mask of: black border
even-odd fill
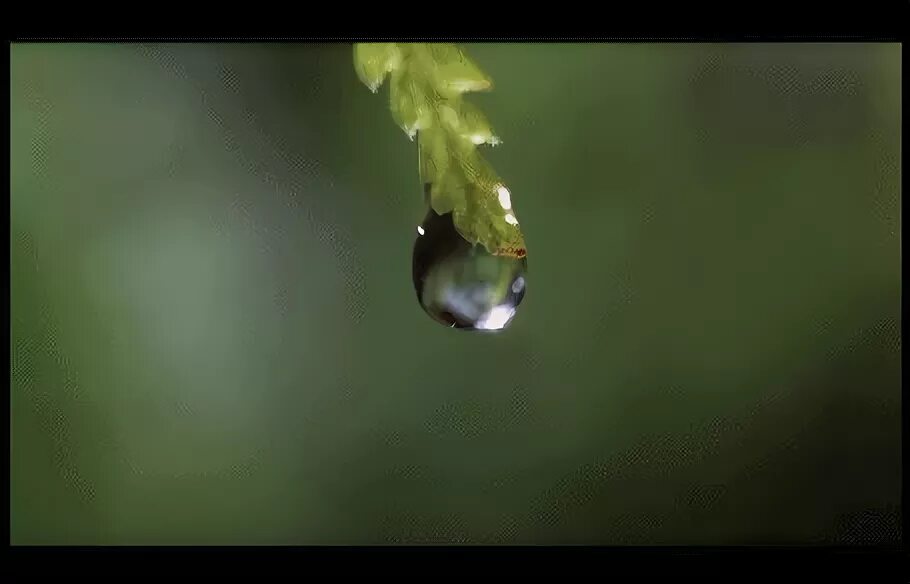
[[[811,1],[775,1],[724,3],[658,3],[634,2],[599,4],[561,1],[548,3],[497,6],[489,3],[454,5],[425,3],[410,5],[406,3],[345,5],[324,2],[313,5],[288,5],[283,11],[270,7],[238,5],[228,12],[226,5],[194,15],[185,4],[173,6],[168,3],[137,7],[136,15],[117,16],[117,26],[98,26],[109,16],[80,6],[43,8],[32,17],[24,5],[14,19],[20,30],[7,37],[12,41],[78,41],[259,42],[282,41],[356,42],[360,41],[565,42],[899,42],[905,37],[910,19],[910,2],[899,0],[866,4]],[[223,24],[237,8],[242,9],[239,27]]]
[[[178,577],[194,572],[210,576],[222,574],[267,580],[286,574],[292,578],[334,577],[363,567],[370,576],[384,580],[408,576],[431,580],[447,576],[492,579],[503,575],[514,581],[525,575],[569,581],[591,579],[622,582],[679,581],[694,577],[696,581],[713,580],[729,583],[758,579],[763,582],[820,581],[880,582],[907,581],[906,553],[898,548],[847,549],[843,548],[769,547],[703,547],[485,546],[319,546],[255,547],[236,546],[216,547],[11,547],[14,572],[30,578],[49,572],[91,577],[100,566],[124,579],[137,575]]]

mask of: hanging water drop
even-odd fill
[[[417,145],[419,174],[429,210],[418,228],[413,253],[413,282],[419,303],[433,319],[453,329],[497,331],[506,328],[513,320],[526,291],[527,252],[519,222],[512,207],[511,194],[476,148],[485,144],[494,146],[501,142],[480,110],[465,99],[464,93],[491,89],[493,81],[455,45],[448,43],[356,43],[354,53],[355,68],[360,79],[373,91],[389,77],[389,104],[393,119]],[[437,215],[434,209],[456,211]]]
[[[505,329],[513,320],[526,291],[527,258],[490,254],[483,245],[469,243],[456,230],[451,212],[439,216],[431,207],[419,228],[413,251],[413,281],[419,304],[431,317],[445,326],[465,330],[494,331]]]

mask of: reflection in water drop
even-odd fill
[[[525,293],[526,283],[527,259],[492,255],[481,245],[470,245],[455,229],[451,212],[439,216],[430,208],[414,244],[413,263],[413,280],[419,302],[426,312],[437,321],[447,326],[467,330],[501,331],[510,324]]]

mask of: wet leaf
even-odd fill
[[[393,71],[397,66],[400,56],[396,43],[357,43],[354,47],[354,56],[355,70],[360,80],[374,92],[381,86],[389,72]]]
[[[361,80],[371,88],[376,88],[390,71],[389,95],[390,111],[395,122],[412,138],[418,135],[419,169],[421,180],[427,187],[431,206],[438,214],[452,212],[456,229],[468,242],[485,246],[492,254],[525,256],[524,241],[509,196],[507,208],[501,203],[500,190],[505,188],[493,169],[479,154],[477,146],[500,143],[480,109],[464,100],[462,93],[490,89],[493,81],[455,45],[447,43],[423,44],[378,43],[355,49],[355,63]]]

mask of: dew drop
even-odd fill
[[[430,208],[421,226],[422,234],[416,237],[413,253],[413,281],[419,303],[429,316],[445,326],[464,330],[497,331],[507,328],[513,320],[526,291],[527,257],[517,258],[490,254],[483,245],[471,245],[456,230],[451,213],[439,215]]]

